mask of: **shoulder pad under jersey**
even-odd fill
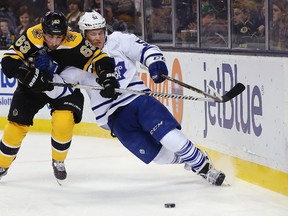
[[[65,39],[59,48],[61,49],[62,48],[73,48],[77,46],[84,40],[83,36],[79,33],[70,31],[69,30]]]
[[[26,34],[29,41],[34,45],[39,48],[39,47],[43,46],[44,39],[42,29],[42,25],[40,24],[33,26],[27,29],[27,30]]]

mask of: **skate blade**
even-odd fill
[[[0,176],[0,180],[5,176],[7,175],[7,172],[6,172]]]
[[[59,186],[62,186],[64,181],[65,180],[56,179],[57,182]]]
[[[231,185],[225,178],[221,186],[228,187],[232,186]]]

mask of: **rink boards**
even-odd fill
[[[207,83],[215,88],[222,95],[238,82],[244,83],[246,89],[241,95],[229,102],[223,104],[207,102],[164,99],[158,98],[168,108],[182,125],[182,130],[193,142],[209,151],[218,166],[223,166],[223,170],[232,168],[235,176],[278,192],[288,195],[288,145],[287,141],[288,109],[288,97],[286,88],[288,67],[287,58],[275,57],[244,56],[192,53],[165,52],[167,64],[171,76],[200,89],[207,91]],[[86,99],[83,120],[75,129],[75,134],[110,138],[110,134],[96,126],[94,116],[89,107],[90,103],[85,93]],[[0,111],[0,130],[4,128],[16,81],[15,79],[6,79],[1,70]],[[167,81],[161,85],[154,85],[150,79],[146,68],[138,66],[138,72],[141,77],[153,91],[198,96],[191,91]],[[32,131],[51,132],[49,107],[45,107],[37,114]]]

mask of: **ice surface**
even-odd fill
[[[53,175],[51,160],[50,136],[47,134],[29,133],[24,140],[21,148],[15,161],[9,170],[8,174],[0,180],[0,216],[113,216],[200,216],[212,216],[216,215],[227,216],[288,216],[288,197],[262,188],[228,176],[231,186],[218,187],[210,185],[199,176],[185,170],[182,165],[169,165],[145,164],[131,154],[116,139],[104,139],[92,137],[74,136],[67,160],[65,162],[68,175],[67,179],[62,186],[58,185]],[[169,202],[176,203],[176,208],[164,208],[164,204]]]

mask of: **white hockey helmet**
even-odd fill
[[[80,18],[78,23],[80,31],[80,32],[84,37],[85,35],[85,30],[90,30],[97,29],[106,28],[106,21],[104,17],[103,19],[103,16],[97,12],[93,11],[94,12],[85,12]]]

